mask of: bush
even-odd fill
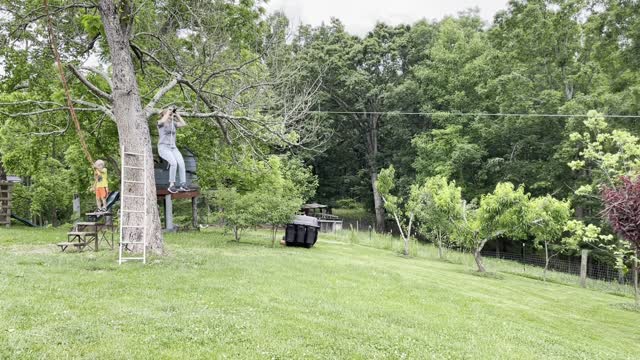
[[[349,198],[345,198],[347,199],[340,199],[336,201],[336,207],[346,209],[355,209],[362,208],[362,204],[361,204],[357,201],[355,199]]]

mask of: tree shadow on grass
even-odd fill
[[[505,278],[503,274],[496,272],[492,272],[488,271],[484,272],[480,272],[475,270],[462,270],[463,273],[479,277],[497,280],[502,280]]]
[[[640,313],[640,305],[638,305],[634,303],[619,303],[615,304],[610,304],[611,307],[616,309]]]

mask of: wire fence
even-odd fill
[[[580,286],[580,273],[581,261],[580,257],[560,256],[555,256],[550,259],[548,269],[544,272],[545,258],[543,254],[533,253],[528,249],[529,253],[502,252],[498,253],[494,250],[482,251],[484,263],[488,271],[506,273],[544,281],[576,286]],[[613,265],[597,260],[603,255],[595,253],[589,256],[587,263],[587,276],[584,287],[624,296],[632,296],[634,292],[631,272],[625,273],[617,269]],[[320,240],[325,239],[388,250],[398,253],[403,252],[404,244],[401,238],[387,234],[380,234],[373,231],[359,231],[344,230],[331,233],[324,233],[320,235]],[[431,243],[424,243],[412,241],[409,248],[410,256],[431,259],[438,259],[453,263],[461,264],[472,268],[476,267],[474,257],[468,249],[462,249],[450,246],[443,246],[441,259],[437,246]]]

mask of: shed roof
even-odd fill
[[[326,208],[329,206],[325,205],[324,205],[316,203],[311,203],[309,204],[305,204],[301,207],[304,209],[311,209]]]

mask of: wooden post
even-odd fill
[[[0,224],[4,224],[6,227],[10,227],[11,223],[11,190],[12,184],[8,182],[0,182]]]
[[[165,194],[165,229],[171,232],[174,228],[173,223],[172,200],[171,194],[167,194],[166,196]]]
[[[584,288],[586,286],[587,270],[587,266],[589,250],[582,249],[581,254],[581,258],[580,279],[580,286]]]
[[[196,230],[198,229],[198,213],[197,209],[198,197],[194,197],[190,200],[192,200],[192,221],[193,229]]]

